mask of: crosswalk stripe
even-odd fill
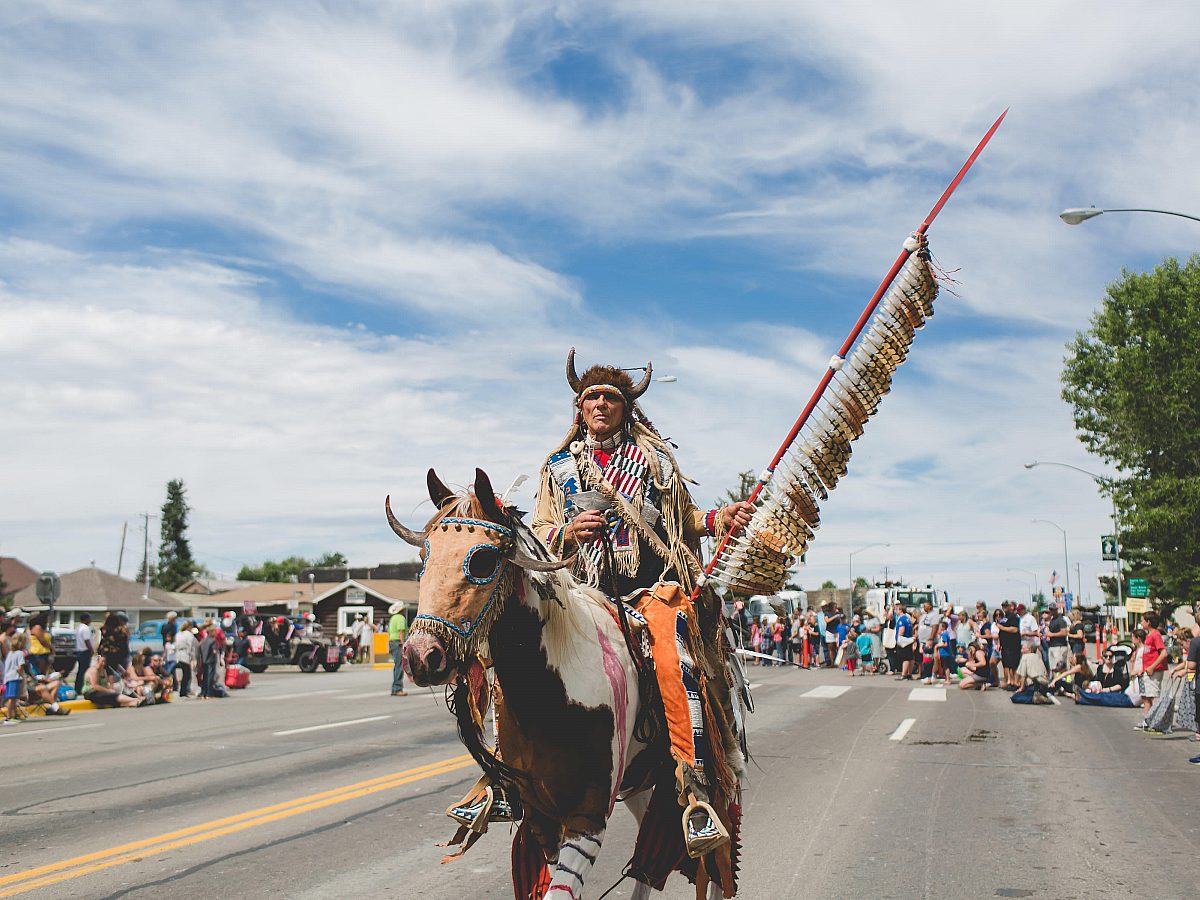
[[[830,699],[838,697],[852,689],[848,686],[823,685],[815,687],[801,695],[802,698],[825,699]]]
[[[920,688],[914,688],[910,691],[908,701],[943,702],[946,700],[946,691],[944,687],[924,687]]]
[[[902,741],[908,732],[916,722],[916,718],[906,718],[899,724],[893,733],[889,736],[889,740],[894,741]]]

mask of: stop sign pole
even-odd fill
[[[50,613],[53,613],[54,603],[59,599],[61,592],[61,583],[58,574],[48,571],[38,574],[36,582],[36,595],[39,601],[47,605]]]

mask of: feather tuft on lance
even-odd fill
[[[838,352],[832,358],[828,370],[749,498],[755,510],[747,527],[725,534],[699,582],[711,579],[743,594],[774,594],[785,587],[796,559],[803,555],[820,524],[819,505],[847,472],[852,449],[891,388],[894,372],[906,360],[915,337],[933,314],[938,291],[938,272],[931,259],[925,232],[1005,118],[1006,109],[984,136],[918,229],[905,240],[903,249]]]

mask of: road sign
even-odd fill
[[[1146,598],[1141,598],[1131,597],[1126,600],[1125,604],[1125,608],[1128,613],[1138,614],[1145,613],[1150,611],[1150,601]]]
[[[1117,540],[1115,535],[1102,535],[1101,539],[1102,555],[1102,560],[1109,561],[1116,561],[1118,558],[1118,547]]]
[[[41,603],[52,604],[59,599],[61,591],[61,585],[59,577],[56,573],[47,571],[41,573],[37,576],[35,592],[38,599]]]
[[[1133,598],[1144,598],[1148,597],[1149,591],[1149,583],[1148,579],[1132,578],[1129,581],[1128,595]]]

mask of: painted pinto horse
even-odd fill
[[[513,879],[517,900],[577,900],[603,841],[607,823],[617,800],[622,798],[641,824],[648,808],[663,808],[665,845],[655,847],[642,828],[630,873],[638,882],[632,897],[642,900],[676,868],[697,882],[698,896],[721,897],[717,884],[683,852],[674,790],[649,792],[662,769],[649,759],[661,748],[647,748],[635,735],[640,703],[637,670],[611,603],[599,592],[578,583],[516,516],[499,504],[486,474],[477,469],[474,491],[455,495],[429,470],[429,495],[438,511],[421,533],[399,524],[386,503],[389,524],[400,537],[422,550],[419,603],[404,650],[404,665],[418,686],[455,683],[454,706],[463,740],[490,780],[514,793],[525,813],[513,843]],[[483,745],[481,726],[489,698],[480,660],[490,659],[495,671],[498,753]],[[659,866],[655,875],[637,863],[640,852]]]

